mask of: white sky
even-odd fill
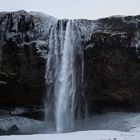
[[[71,19],[75,18],[79,18],[96,19],[102,17],[104,17],[114,15],[133,15],[140,14],[140,0],[0,0],[0,11],[13,11],[20,10],[33,11],[37,11],[45,13],[49,15],[51,15],[58,18],[71,18]]]

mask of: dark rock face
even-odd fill
[[[19,105],[23,106],[24,105],[40,104],[42,101],[41,97],[43,93],[44,77],[45,64],[43,59],[42,59],[36,54],[36,50],[34,46],[26,46],[22,48],[16,47],[16,45],[13,45],[8,43],[7,45],[2,48],[2,54],[0,70],[0,82],[1,80],[0,89],[1,93],[5,93],[2,95],[0,104],[3,105],[9,105],[14,106]],[[8,102],[4,101],[5,98]]]
[[[136,51],[136,45],[138,45],[136,37],[135,37],[138,32],[140,28],[139,17],[127,17],[123,19],[122,18],[114,17],[110,18],[102,19],[98,21],[98,25],[94,32],[90,41],[86,46],[84,51],[85,71],[85,94],[88,106],[89,112],[90,114],[96,113],[100,113],[108,111],[140,111],[140,66],[139,51],[138,47]]]
[[[43,97],[45,81],[45,76],[44,78],[45,70],[45,60],[39,56],[37,52],[36,43],[32,41],[34,41],[35,40],[34,25],[33,17],[27,13],[23,11],[19,11],[19,13],[2,13],[0,20],[0,104],[1,108],[5,108],[22,107],[39,107],[43,106]],[[35,113],[35,115],[31,115],[36,117],[36,111],[31,113]],[[27,116],[30,116],[30,111],[29,114],[27,112]]]

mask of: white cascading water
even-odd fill
[[[83,93],[83,53],[82,49],[80,32],[76,23],[74,20],[58,20],[57,22],[51,29],[49,44],[49,52],[47,57],[46,70],[46,90],[45,109],[46,121],[48,122],[52,122],[54,128],[56,132],[60,133],[63,132],[73,131],[75,123],[75,116],[80,116],[80,103],[81,97],[80,97]]]

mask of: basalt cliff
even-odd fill
[[[83,79],[83,99],[81,99],[81,106],[86,103],[86,109],[89,116],[94,114],[112,111],[116,111],[139,112],[140,110],[140,37],[140,16],[114,16],[96,20],[92,20],[80,19],[74,20],[77,24],[77,28],[79,29],[81,40],[81,47],[83,47],[83,62],[84,66]],[[46,63],[47,55],[49,52],[49,39],[54,23],[59,20],[47,15],[44,15],[40,13],[28,13],[24,11],[19,11],[15,12],[1,12],[0,15],[0,115],[6,114],[23,116],[44,120],[44,100],[46,92],[46,81],[45,76],[47,64]],[[63,19],[63,30],[66,30],[66,24],[69,20]],[[77,67],[79,62],[78,57],[75,67]],[[23,111],[15,111],[20,107]]]

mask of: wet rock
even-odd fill
[[[91,39],[88,44],[85,45],[84,53],[85,69],[85,94],[89,110],[89,114],[99,113],[111,111],[130,111],[134,112],[136,111],[140,111],[140,68],[139,49],[138,42],[133,38],[138,38],[137,34],[140,30],[139,22],[140,24],[139,16],[134,17],[124,17],[126,18],[119,17],[115,17],[102,19],[98,21],[98,25],[92,35]]]

